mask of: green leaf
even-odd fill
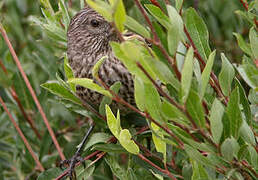
[[[176,6],[177,11],[180,12],[181,9],[183,4],[184,0],[175,0]]]
[[[250,56],[251,56],[252,53],[250,44],[246,43],[242,36],[238,33],[233,33],[233,34],[237,39],[238,45],[241,49],[241,50]]]
[[[223,106],[218,99],[215,99],[212,105],[212,107],[210,113],[210,124],[211,128],[212,136],[216,144],[217,142],[217,145],[220,141],[221,136],[223,131],[223,126],[222,119],[224,112],[224,108]]]
[[[122,129],[120,125],[120,119],[115,117],[110,108],[107,104],[106,106],[106,111],[107,123],[110,130],[114,136],[118,139],[119,139],[120,132]]]
[[[237,78],[235,78],[235,82],[236,82],[238,87],[239,87],[240,100],[240,104],[242,105],[245,117],[246,122],[250,125],[252,120],[252,116],[249,102],[246,96],[245,91],[241,84]]]
[[[134,95],[136,104],[138,108],[142,111],[144,111],[146,109],[145,106],[145,90],[143,81],[138,77],[135,77],[134,82]]]
[[[235,72],[233,67],[229,61],[224,54],[223,52],[221,55],[222,62],[222,66],[219,76],[219,82],[221,86],[222,91],[224,95],[229,96],[231,88],[231,84],[233,79],[235,75]]]
[[[239,105],[240,98],[239,97],[239,89],[237,86],[232,92],[230,96],[230,97],[226,111],[228,119],[229,127],[229,135],[235,137],[236,139],[238,138],[239,130],[242,124],[242,116]]]
[[[246,122],[247,121],[243,121],[242,126],[240,128],[239,133],[242,138],[248,143],[249,143],[254,146],[256,145],[255,137],[253,132],[251,128],[250,128]]]
[[[121,180],[126,180],[128,179],[126,171],[123,167],[119,165],[118,160],[114,157],[116,156],[106,155],[104,159],[105,159],[105,161],[109,166],[114,175],[117,177]]]
[[[258,87],[258,68],[257,68],[253,65],[247,63],[243,63],[243,64],[238,66],[237,69],[238,71],[241,76],[250,87],[254,89],[257,87]]]
[[[225,157],[228,161],[232,161],[234,157],[237,157],[237,154],[240,148],[237,141],[232,137],[230,138],[228,138],[222,143],[221,148],[221,152],[224,158]]]
[[[185,126],[189,126],[189,122],[186,116],[179,110],[173,105],[168,102],[169,101],[164,100],[162,103],[162,108],[161,106],[162,112],[165,116],[167,119],[172,120]]]
[[[122,147],[120,146],[122,145],[114,144],[96,144],[96,146],[95,144],[91,150],[97,150],[105,152],[118,153],[125,153],[128,151],[124,151],[126,150]]]
[[[150,168],[151,173],[159,180],[164,180],[163,176],[157,173],[156,173],[151,169]]]
[[[111,6],[107,3],[101,0],[86,0],[87,5],[88,5],[93,9],[104,17],[108,22],[112,22],[112,13],[113,11]]]
[[[186,103],[185,102],[188,96],[190,90],[192,78],[193,70],[193,59],[194,59],[193,49],[194,48],[190,47],[186,55],[183,68],[182,70],[181,85],[181,99],[182,103]]]
[[[192,159],[205,166],[213,167],[214,163],[208,159],[208,158],[204,156],[198,151],[190,146],[186,144],[184,144],[185,150],[189,157]]]
[[[153,123],[151,123],[152,130],[156,133],[152,133],[152,136],[153,142],[158,153],[159,152],[163,154],[164,163],[165,163],[166,159],[166,143],[160,138],[164,138],[163,131],[162,129],[155,124]]]
[[[112,5],[113,13],[113,18],[116,25],[116,26],[120,32],[123,32],[124,28],[124,24],[126,20],[126,13],[124,5],[122,0],[109,0],[111,4]],[[114,2],[113,5],[111,2]]]
[[[131,140],[132,137],[128,129],[124,129],[120,131],[119,140],[120,144],[129,152],[133,154],[138,155],[139,153],[139,148],[135,143],[133,140]]]
[[[215,59],[216,51],[213,51],[209,56],[208,60],[204,69],[201,76],[201,89],[200,98],[202,99],[205,93],[208,82],[209,82],[210,76],[211,73],[214,60]]]
[[[76,173],[77,177],[78,180],[82,180],[89,179],[92,175],[95,169],[95,165],[90,163],[92,163],[92,161],[88,160],[87,160],[85,161],[86,167],[84,167],[81,165],[75,168]]]
[[[136,21],[136,20],[129,16],[126,16],[126,20],[125,25],[126,26],[133,31],[146,38],[150,38],[151,37],[149,31],[142,25]]]
[[[64,61],[64,69],[67,80],[68,79],[74,78],[73,72],[68,62],[67,54],[66,56],[65,54]],[[75,92],[76,92],[76,86],[73,84],[70,85],[72,91]]]
[[[250,155],[250,160],[248,161],[252,163],[250,163],[256,170],[258,166],[257,167],[258,161],[258,156],[257,152],[254,147],[253,147],[249,145],[248,147],[248,151]]]
[[[257,32],[253,26],[250,30],[249,35],[250,42],[252,53],[255,59],[257,60],[258,58],[258,49],[257,51],[258,43],[258,39]]]
[[[54,11],[49,1],[50,0],[40,0],[40,1],[44,8],[46,8],[48,11],[49,13],[50,11],[51,15],[54,15]]]
[[[135,62],[139,60],[140,50],[142,48],[138,47],[138,45],[137,44],[132,42],[133,41],[126,41],[122,43],[121,46],[122,49],[125,55],[133,62]]]
[[[70,79],[66,82],[73,84],[79,85],[92,90],[104,95],[110,97],[111,97],[113,96],[109,93],[110,92],[106,90],[102,87],[95,83],[94,83],[92,79],[84,78],[74,78]]]
[[[90,147],[96,144],[101,143],[106,143],[112,136],[110,134],[99,132],[100,133],[96,133],[92,135],[91,136],[89,140],[85,146],[84,149],[84,151],[88,149]]]
[[[171,26],[170,19],[162,12],[160,8],[154,5],[150,4],[145,4],[145,6],[152,15],[153,16],[157,19],[159,23],[165,27],[166,29],[170,29]]]
[[[42,180],[53,179],[59,176],[62,172],[63,171],[59,168],[55,167],[56,168],[52,168],[45,171],[41,173],[40,174],[37,179],[38,180]]]
[[[149,58],[148,61],[151,68],[156,75],[157,77],[162,83],[167,84],[171,84],[178,92],[180,88],[180,83],[175,77],[171,71],[168,67],[167,65],[166,65],[161,61],[151,58]]]
[[[85,0],[80,0],[80,9],[83,9],[85,6]]]
[[[130,73],[139,77],[145,82],[150,82],[150,81],[146,76],[138,67],[136,63],[141,57],[142,59],[141,54],[142,46],[139,45],[130,41],[131,42],[127,41],[121,44],[120,44],[116,42],[111,42],[110,44],[115,55],[126,67],[130,72]],[[147,68],[146,70],[147,72],[151,74],[150,75],[154,73],[149,72]],[[146,68],[145,66],[144,68]]]
[[[253,24],[253,20],[250,18],[249,17],[249,13],[245,11],[240,10],[236,10],[235,13],[240,16],[245,20],[249,22],[251,24]]]
[[[193,120],[199,128],[200,127],[205,128],[205,121],[203,108],[201,102],[201,101],[198,95],[195,91],[191,90],[189,94],[189,96],[187,100],[186,105],[187,109]]]
[[[57,82],[58,81],[49,81],[45,83],[40,86],[46,89],[52,93],[64,99],[69,100],[75,103],[80,105],[81,103],[80,99],[78,98],[68,90]]]
[[[203,165],[200,164],[195,161],[191,161],[193,173],[191,179],[194,180],[208,180],[210,179],[208,175],[208,174],[203,166]]]
[[[104,96],[102,99],[102,100],[99,107],[99,113],[103,115],[105,115],[105,105],[110,105],[112,103],[112,99],[110,97]],[[115,93],[117,94],[118,93],[121,86],[121,82],[118,81],[114,83],[110,88],[110,90],[111,90]]]
[[[167,9],[171,25],[168,31],[168,38],[167,36],[168,42],[168,49],[170,54],[173,55],[174,55],[177,49],[179,42],[184,39],[183,28],[183,22],[181,18],[181,17],[173,6],[167,5]]]
[[[186,21],[185,20],[186,26],[186,27],[197,49],[201,55],[206,61],[211,52],[209,45],[209,34],[206,26],[204,22],[200,16],[197,13],[194,8],[188,8],[184,15],[185,15]]]
[[[97,62],[92,69],[92,74],[94,78],[97,78],[98,77],[98,73],[100,68],[103,63],[107,58],[107,56],[104,56],[100,58]]]
[[[65,54],[64,61],[64,66],[65,74],[67,79],[74,78],[73,72],[68,62],[67,54],[66,56]]]
[[[61,9],[63,18],[63,21],[65,26],[65,30],[67,31],[70,21],[70,17],[66,6],[64,2],[64,0],[60,0],[62,1],[59,1],[58,6],[59,4],[59,9]]]
[[[157,90],[152,84],[146,83],[144,85],[145,94],[144,99],[145,97],[145,101],[144,102],[147,110],[153,118],[157,120],[161,120],[160,114],[161,102],[159,94]]]

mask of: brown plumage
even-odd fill
[[[132,76],[121,62],[115,57],[109,44],[110,41],[119,41],[118,37],[110,24],[100,15],[89,7],[86,7],[79,12],[73,17],[69,26],[67,35],[68,37],[68,49],[67,53],[70,65],[73,71],[75,77],[80,78],[93,78],[92,73],[92,68],[101,57],[106,56],[108,57],[101,66],[99,70],[99,75],[102,80],[109,86],[113,84],[118,81],[120,81],[122,85],[119,91],[119,96],[121,97],[131,104],[135,106],[134,93],[134,87],[133,80]],[[100,103],[103,96],[100,94],[77,85],[76,90],[77,95],[84,101],[93,105],[97,107]],[[110,105],[113,110],[120,109],[123,114],[127,112],[127,108],[120,104],[114,102]]]

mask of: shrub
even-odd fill
[[[101,65],[102,59],[94,67],[94,76],[98,84],[88,79],[74,78],[66,56],[66,33],[71,16],[75,14],[75,10],[62,0],[52,6],[48,0],[41,0],[41,10],[43,17],[29,16],[28,20],[39,28],[31,34],[26,33],[27,52],[23,51],[18,55],[24,64],[24,68],[29,76],[46,113],[51,122],[66,157],[71,157],[82,135],[92,119],[96,124],[96,129],[86,144],[82,156],[87,159],[85,169],[82,164],[76,167],[77,179],[86,179],[92,177],[96,179],[142,179],[256,179],[258,175],[257,132],[258,45],[256,13],[258,1],[233,3],[234,7],[244,7],[243,11],[238,10],[234,12],[240,17],[234,17],[226,10],[231,6],[224,1],[218,2],[211,1],[201,2],[195,1],[194,8],[180,0],[172,1],[133,1],[126,1],[126,7],[121,0],[114,1],[86,0],[89,5],[114,25],[120,35],[129,30],[143,37],[153,46],[150,48],[136,38],[125,40],[120,43],[114,42],[110,44],[115,54],[134,76],[136,108],[133,108],[116,94],[119,82],[110,87],[105,86],[98,76],[98,69]],[[33,179],[38,175],[35,171],[35,164],[19,138],[11,139],[5,135],[7,121],[1,121],[2,152],[0,156],[3,162],[4,175],[11,178],[15,175],[14,166],[19,172],[16,176],[26,175]],[[19,124],[30,141],[41,162],[46,170],[39,175],[38,179],[60,178],[67,173],[54,165],[60,160],[47,131],[34,131],[22,121],[18,120]],[[12,83],[26,109],[36,110],[18,73],[10,69],[15,66],[9,61],[10,55],[5,47],[1,48],[6,55],[2,57],[9,72],[8,76],[3,74],[1,79],[6,91],[0,94],[10,101],[7,105],[15,114],[16,119],[27,118],[18,112],[17,106],[9,91]],[[82,103],[75,94],[75,88],[77,84],[93,89],[105,95],[103,102],[97,111],[90,108],[88,104]],[[119,112],[112,112],[109,106],[112,101],[122,103],[132,109],[136,114],[120,118]],[[216,36],[226,41],[216,50]],[[45,127],[37,118],[39,114],[28,117],[36,120],[37,127]],[[22,24],[16,28],[18,38],[22,41]],[[238,24],[245,33],[232,32]],[[39,84],[45,81],[41,86],[55,95],[48,94],[39,88]],[[35,36],[42,34],[41,43],[35,42]],[[135,128],[139,122],[147,122],[143,128]],[[39,66],[33,69],[35,65],[25,58],[34,59]],[[212,40],[206,24],[207,20],[212,32]],[[236,49],[227,47],[228,42],[233,43]],[[43,75],[37,73],[37,69],[44,70]],[[18,149],[10,155],[12,147]],[[4,112],[0,119],[7,119]],[[236,18],[241,19],[241,23],[236,22]],[[229,58],[243,59],[233,61]],[[84,7],[84,0],[79,5]],[[16,132],[8,132],[10,136]],[[197,12],[199,5],[201,12]],[[228,56],[227,51],[231,52]]]

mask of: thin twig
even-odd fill
[[[244,160],[240,162],[242,166],[243,166],[247,169],[252,172],[253,175],[257,178],[258,178],[258,173],[252,168],[254,167],[252,167],[248,164],[249,163]]]
[[[175,59],[170,57],[166,50],[163,46],[152,24],[152,23],[143,7],[139,1],[140,0],[135,0],[135,2],[145,19],[147,23],[150,28],[153,35],[153,39],[147,39],[148,42],[152,43],[152,44],[157,46],[161,51],[163,55],[164,55],[174,71],[176,75],[179,80],[181,79],[181,74],[178,69],[176,64],[176,60]]]
[[[0,95],[0,102],[2,105],[5,111],[9,117],[14,126],[19,134],[28,150],[36,163],[41,172],[45,171],[44,170],[44,168],[40,162],[36,155],[33,151],[32,148],[24,135],[22,131],[19,127],[18,125],[9,111],[5,104],[3,100]]]
[[[170,103],[174,105],[176,107],[183,113],[184,113],[192,124],[194,128],[194,129],[198,129],[196,124],[191,116],[185,107],[183,107],[177,104],[177,102],[172,99],[167,93],[162,90],[162,89],[156,82],[148,73],[139,62],[136,62],[137,65],[142,71],[151,81],[157,89],[161,95],[162,95],[168,99]],[[217,148],[218,148],[218,145],[213,142],[205,133],[202,129],[197,130],[202,134],[202,135],[209,143],[213,145]]]
[[[211,75],[211,79],[213,79],[209,81],[210,83],[210,84],[215,91],[222,100],[222,101],[226,106],[228,102],[228,97],[224,96],[224,94],[223,94],[218,80],[216,76],[212,70]],[[187,29],[186,28],[185,24],[184,27],[184,31],[194,50],[194,53],[198,60],[199,60],[201,69],[203,71],[204,68],[206,64],[204,60],[198,51],[198,49],[197,49],[195,44],[192,39]],[[185,46],[188,48],[189,48],[189,46]]]
[[[122,98],[117,95],[119,94],[117,94],[108,87],[101,78],[97,76],[96,79],[104,88],[110,92],[113,97],[113,100],[126,106],[130,109],[134,111],[144,117],[148,119],[152,122],[158,126],[166,132],[178,142],[180,148],[183,149],[183,142],[175,135],[174,135],[172,131],[166,127],[162,125],[151,117],[148,113],[145,112],[145,113],[142,112],[127,102]]]
[[[60,157],[63,160],[65,160],[65,157],[61,149],[53,131],[45,114],[42,107],[41,106],[33,89],[28,79],[26,74],[23,69],[20,62],[10,41],[5,30],[2,25],[1,23],[0,26],[0,31],[10,51],[17,66],[23,78],[36,105],[40,113],[47,128],[56,147]]]
[[[150,0],[152,4],[160,8],[160,9],[164,14],[165,12],[161,7],[161,6],[157,0]]]
[[[190,115],[185,108],[186,107],[184,107],[180,105],[165,92],[163,90],[156,82],[148,73],[144,68],[139,62],[136,62],[137,65],[141,70],[149,79],[153,84],[162,96],[163,96],[172,104],[183,113],[185,113],[188,118],[192,124],[195,129],[197,128],[197,125],[196,124]]]
[[[159,41],[159,39],[155,30],[151,22],[151,21],[147,15],[147,14],[144,9],[140,2],[138,1],[140,0],[134,0],[139,9],[143,15],[146,21],[149,26],[154,37],[154,41],[157,42]]]
[[[73,3],[72,0],[68,0],[68,4],[69,8],[72,8]]]
[[[154,154],[144,146],[136,141],[134,139],[134,141],[145,154],[145,156],[150,157],[152,157],[159,161],[163,162],[165,160],[163,160],[158,156],[155,154]],[[166,166],[170,166],[171,167],[176,171],[178,171],[176,172],[180,174],[182,173],[180,169],[176,168],[173,167],[176,167],[171,164],[173,163],[166,163]],[[182,177],[181,177],[182,179],[184,178]]]
[[[8,89],[11,95],[16,102],[19,108],[25,119],[29,124],[32,129],[38,138],[41,139],[41,136],[37,129],[35,125],[35,123],[31,117],[31,116],[28,115],[23,107],[23,106],[16,92],[14,87],[12,85],[10,89]],[[8,76],[8,72],[6,68],[2,62],[0,58],[0,65],[6,76],[7,74]]]
[[[86,160],[87,160],[95,156],[97,156],[97,155],[102,153],[103,152],[98,150],[92,153],[83,159]],[[60,180],[66,176],[69,172],[69,170],[67,170],[65,171],[54,180]],[[79,166],[80,164],[80,162],[76,163],[75,167]]]
[[[84,161],[90,159],[95,156],[97,157],[101,156],[103,157],[101,154],[104,152],[98,150],[94,152],[84,158]],[[65,171],[54,180],[60,180],[64,177],[69,173],[69,170],[67,170]],[[117,140],[114,136],[110,138],[107,142],[108,143],[115,143]],[[79,163],[76,163],[75,167],[79,166],[81,162],[77,162]],[[98,161],[100,159],[99,157]]]
[[[249,7],[248,8],[248,3],[243,1],[244,0],[240,0],[241,4],[242,4],[246,11],[248,11]]]
[[[171,179],[176,180],[178,180],[167,170],[165,170],[161,168],[152,162],[141,154],[138,154],[138,157],[149,164],[153,167],[156,168],[156,169],[170,177]]]

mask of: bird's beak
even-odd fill
[[[116,37],[116,31],[114,27],[110,27],[112,28],[109,28],[109,32],[107,32],[108,39],[112,39],[111,40]]]

